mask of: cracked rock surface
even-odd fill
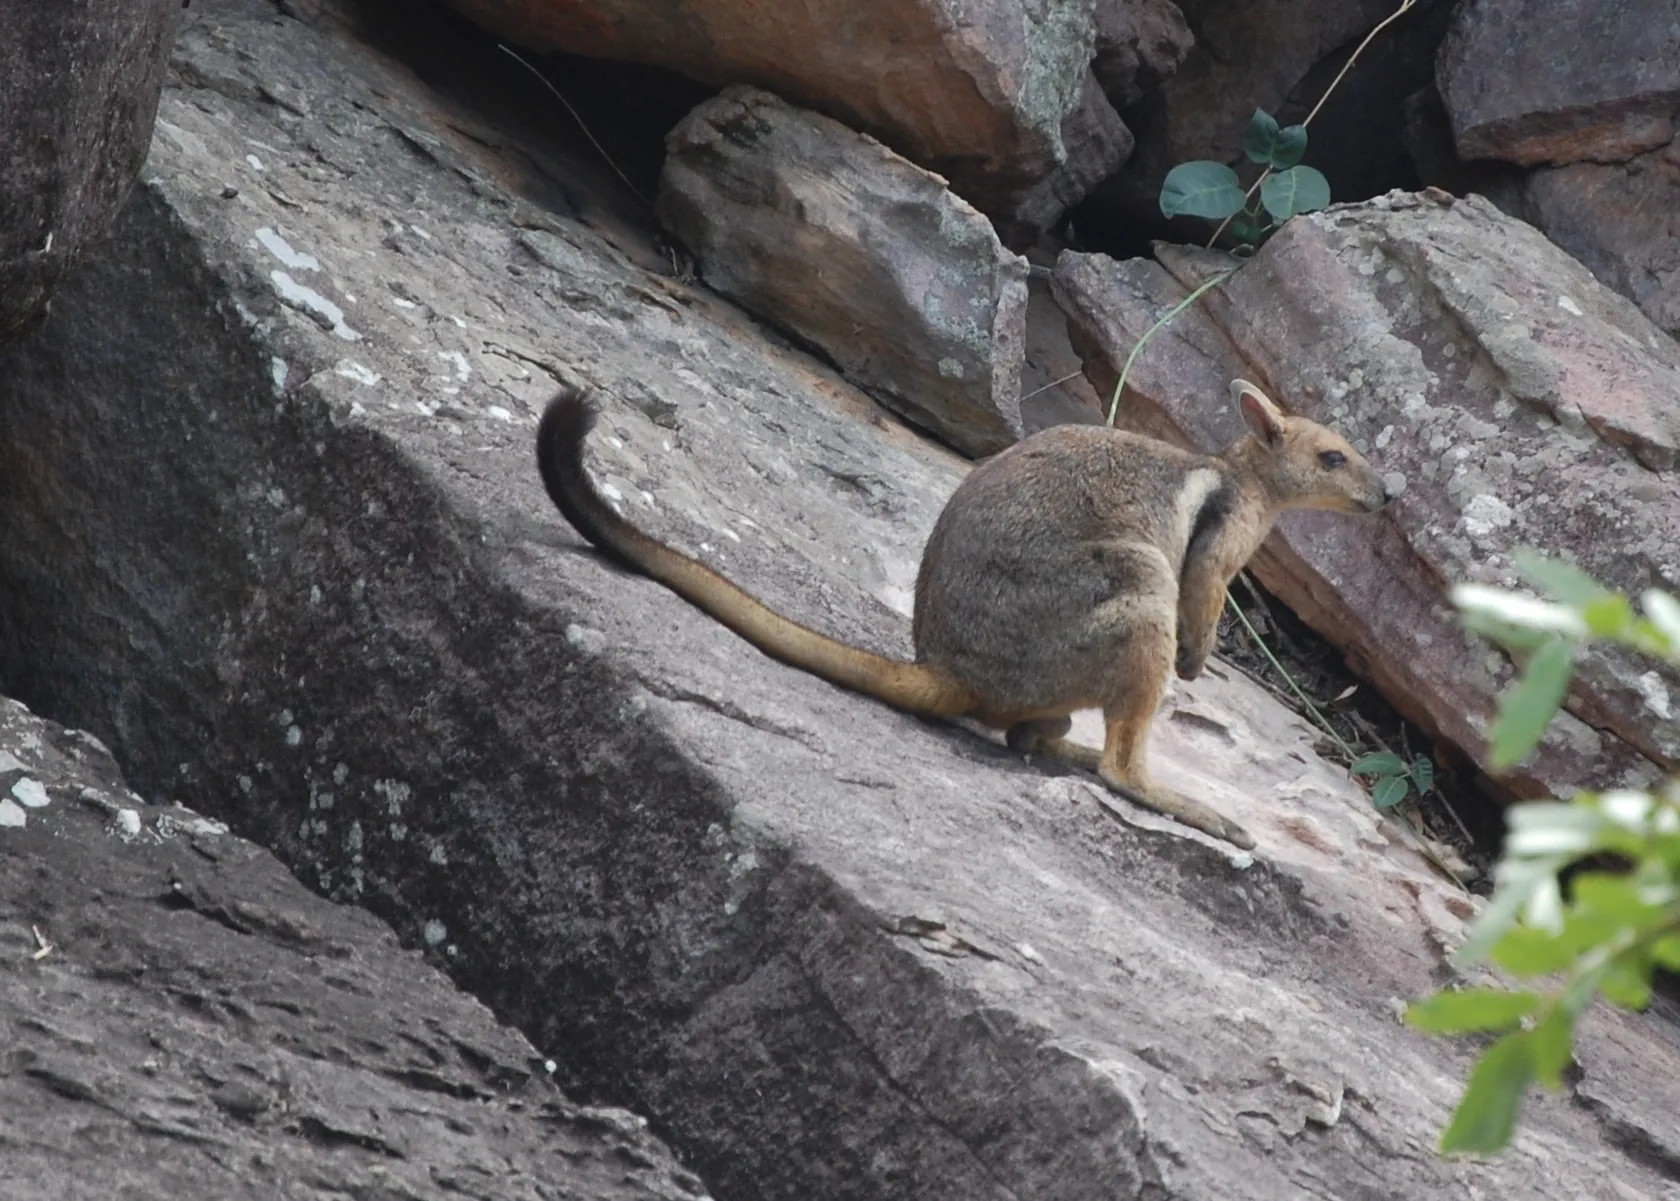
[[[332,904],[306,891],[274,857],[185,808],[148,805],[127,789],[110,754],[96,739],[37,718],[17,702],[0,699],[0,787],[31,781],[44,799],[21,825],[0,823],[0,1194],[10,1201],[92,1201],[114,1197],[213,1199],[334,1196],[529,1201],[561,1197],[607,1201],[691,1201],[706,1193],[631,1112],[574,1105],[553,1085],[533,1047],[419,958],[400,949],[388,928],[359,909]]]
[[[1535,1099],[1513,1152],[1494,1163],[1441,1162],[1432,1151],[1472,1052],[1399,1026],[1395,1007],[1438,983],[1471,905],[1432,876],[1341,774],[1313,757],[1311,732],[1223,667],[1176,693],[1156,726],[1151,759],[1164,781],[1225,810],[1260,839],[1252,858],[1130,809],[1073,772],[1024,762],[965,729],[910,719],[768,660],[658,586],[606,567],[548,507],[532,466],[536,413],[561,377],[593,382],[604,406],[591,467],[636,518],[811,625],[891,652],[904,649],[916,554],[963,466],[702,288],[663,276],[649,238],[531,115],[490,124],[455,79],[428,87],[371,48],[234,0],[193,6],[144,180],[116,237],[68,287],[39,335],[0,363],[0,680],[39,710],[98,732],[153,801],[180,800],[271,846],[310,885],[386,917],[409,945],[447,947],[454,977],[539,1046],[572,1096],[644,1112],[718,1197],[794,1201],[1084,1199],[1660,1198],[1675,1184],[1672,1033],[1656,1019],[1597,1014],[1583,1026],[1583,1077],[1569,1096]],[[434,1007],[407,977],[379,978],[382,1002]],[[191,906],[166,913],[229,931]]]

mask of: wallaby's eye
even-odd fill
[[[1344,466],[1346,462],[1346,456],[1339,451],[1329,450],[1320,453],[1318,457],[1322,467],[1327,470],[1333,470]]]

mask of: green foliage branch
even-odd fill
[[[1553,982],[1518,988],[1493,985],[1439,991],[1408,1006],[1407,1021],[1423,1031],[1492,1037],[1469,1074],[1467,1086],[1441,1139],[1442,1153],[1494,1153],[1509,1145],[1531,1086],[1559,1090],[1572,1057],[1576,1022],[1596,997],[1632,1011],[1648,1005],[1655,970],[1680,971],[1680,777],[1653,788],[1581,792],[1569,800],[1522,803],[1511,808],[1491,901],[1473,923],[1455,961],[1466,968],[1489,961],[1516,979]],[[1523,664],[1519,678],[1503,695],[1489,735],[1488,765],[1496,771],[1517,765],[1535,748],[1566,697],[1577,656],[1586,644],[1611,643],[1680,665],[1680,600],[1654,587],[1634,603],[1573,566],[1532,553],[1520,553],[1515,566],[1542,596],[1471,584],[1455,587],[1452,597],[1469,628],[1506,648]],[[1580,864],[1565,890],[1561,873]],[[1605,861],[1627,865],[1621,870],[1605,870]]]

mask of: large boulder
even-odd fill
[[[184,6],[177,0],[57,0],[49,4],[10,4],[6,9],[0,43],[0,226],[0,342],[16,336],[44,313],[55,287],[85,247],[105,235],[128,196],[147,150],[169,52]]]
[[[1021,437],[1020,388],[1028,297],[1026,260],[1003,249],[987,219],[949,191],[944,182],[863,135],[755,89],[736,87],[701,105],[670,133],[658,205],[666,226],[694,252],[706,283],[830,357],[848,378],[897,411],[971,456],[993,453]]]
[[[1680,336],[1680,143],[1680,136],[1660,149],[1615,163],[1580,162],[1558,167],[1535,168],[1524,183],[1516,211],[1541,229],[1549,239],[1587,266],[1600,281],[1635,302],[1650,319],[1672,337]]]
[[[472,1193],[515,1201],[705,1201],[704,1189],[631,1112],[573,1104],[555,1087],[544,1055],[431,966],[401,948],[387,926],[354,907],[335,905],[307,891],[271,854],[230,834],[225,825],[176,806],[148,804],[128,790],[110,754],[97,738],[41,720],[15,701],[0,698],[0,947],[7,966],[0,976],[0,1190],[9,1201],[160,1197],[191,1201],[318,1195],[444,1200]],[[451,934],[441,929],[427,949],[440,962],[452,954]]]
[[[1372,455],[1402,494],[1379,521],[1362,526],[1311,513],[1288,516],[1254,563],[1259,578],[1339,646],[1410,719],[1479,760],[1498,694],[1514,671],[1503,655],[1466,638],[1445,601],[1445,587],[1462,579],[1512,585],[1511,551],[1525,545],[1563,556],[1636,595],[1650,586],[1680,587],[1680,406],[1680,347],[1527,225],[1507,218],[1482,199],[1398,194],[1292,221],[1228,282],[1174,321],[1137,360],[1126,403],[1127,419],[1196,446],[1213,449],[1235,437],[1237,424],[1207,398],[1234,373],[1264,381],[1294,410],[1334,425]],[[1680,767],[1680,743],[1669,700],[1680,696],[1680,674],[1616,650],[1588,654],[1566,708],[1536,756],[1502,781],[1518,795],[1568,794],[1577,788],[1640,780]],[[1165,308],[1226,261],[1163,247],[1161,264],[1064,254],[1055,281],[1098,391],[1110,386],[1134,342]]]
[[[872,134],[919,165],[948,177],[959,194],[1002,222],[1045,225],[1057,215],[1043,193],[1048,186],[1069,203],[1120,164],[1131,140],[1098,88],[1088,87],[1095,40],[1094,0],[981,0],[891,0],[837,4],[824,0],[793,0],[773,8],[737,0],[588,0],[584,3],[543,0],[450,0],[455,7],[492,29],[531,48],[656,64],[710,83],[750,83]]]
[[[1668,144],[1675,136],[1674,118],[1680,111],[1680,7],[1671,0],[1557,5],[1549,0],[1470,0],[1459,5],[1438,57],[1437,80],[1463,158],[1497,158],[1524,165],[1619,161]]]
[[[1228,811],[1261,840],[1254,858],[1134,810],[1078,774],[1022,760],[969,731],[906,717],[771,661],[655,584],[620,572],[587,549],[542,497],[531,454],[536,411],[561,377],[593,382],[605,412],[589,463],[629,513],[799,618],[869,645],[901,651],[918,547],[966,465],[907,431],[844,381],[708,292],[650,270],[651,244],[535,203],[558,178],[578,212],[600,211],[575,164],[483,134],[486,110],[445,67],[446,102],[370,49],[227,0],[205,0],[183,36],[144,187],[30,344],[0,358],[0,676],[36,706],[97,729],[153,802],[179,799],[271,844],[308,884],[375,909],[555,1061],[557,1078],[583,1101],[627,1103],[649,1116],[716,1195],[755,1199],[1247,1198],[1504,1196],[1575,1201],[1613,1181],[1630,1196],[1663,1194],[1663,1149],[1680,1139],[1666,1094],[1680,1061],[1664,1031],[1627,1014],[1590,1015],[1567,1096],[1535,1099],[1515,1153],[1494,1163],[1439,1161],[1430,1150],[1474,1053],[1393,1021],[1396,1002],[1435,986],[1472,905],[1406,850],[1343,774],[1312,756],[1312,732],[1222,666],[1177,693],[1156,725],[1152,760],[1164,780]],[[387,1123],[459,1139],[457,1009],[419,982],[375,990],[350,964],[325,976],[403,1015],[439,1005],[438,1068],[395,1078],[436,1097]],[[358,1156],[380,1133],[331,1112],[299,1133]],[[88,911],[139,889],[97,890],[98,871],[53,886]],[[80,1141],[76,1180],[99,1180],[104,1132]],[[394,1030],[361,1061],[406,1064],[407,1031]],[[249,922],[208,889],[200,911]],[[336,1064],[332,1029],[313,1077]],[[477,1188],[466,1170],[431,1187]],[[100,1081],[64,1071],[67,1092]]]
[[[1519,0],[1483,0],[1460,5],[1436,61],[1442,110],[1456,159],[1422,164],[1423,178],[1458,192],[1465,183],[1485,191],[1510,212],[1531,222],[1594,272],[1600,281],[1631,299],[1669,335],[1680,335],[1680,233],[1674,219],[1680,200],[1680,10],[1669,0],[1646,4],[1555,5]],[[1487,188],[1489,167],[1507,164],[1533,167],[1524,178]]]

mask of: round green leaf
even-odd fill
[[[1360,757],[1350,766],[1349,773],[1355,776],[1393,776],[1403,774],[1406,769],[1406,765],[1399,755],[1389,752],[1375,752]]]
[[[1171,170],[1163,183],[1159,203],[1164,217],[1184,215],[1220,220],[1239,212],[1243,207],[1245,196],[1235,173],[1225,164],[1204,160],[1181,163]]]
[[[1272,148],[1268,164],[1276,170],[1283,170],[1294,167],[1303,157],[1308,141],[1307,131],[1304,125],[1296,124],[1281,129]]]
[[[1322,174],[1312,167],[1295,166],[1268,176],[1261,187],[1261,198],[1266,211],[1281,222],[1296,214],[1314,211],[1328,206],[1331,198],[1328,182]]]
[[[1245,135],[1244,146],[1245,154],[1251,161],[1261,164],[1271,164],[1280,133],[1279,125],[1275,118],[1262,109],[1256,108]]]
[[[1391,808],[1406,799],[1410,783],[1405,775],[1386,777],[1378,782],[1372,793],[1372,803],[1378,810]]]

